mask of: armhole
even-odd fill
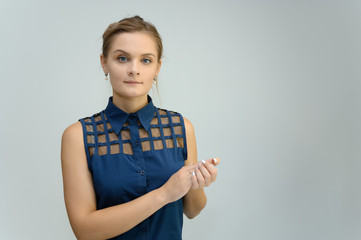
[[[78,119],[80,120],[77,120],[81,122],[83,135],[84,148],[86,155],[88,167],[89,171],[92,173],[92,167],[90,154],[87,140],[87,134],[86,125],[84,121],[84,119]]]
[[[183,150],[182,152],[184,160],[187,160],[188,156],[187,140],[186,135],[186,130],[184,120],[182,115],[180,114],[179,113],[182,128],[183,136]]]

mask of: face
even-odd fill
[[[109,78],[113,88],[113,97],[130,99],[133,98],[146,97],[153,84],[153,79],[158,75],[162,61],[158,61],[158,54],[155,40],[147,34],[142,32],[136,32],[132,33],[122,33],[115,36],[106,58],[101,54],[101,61],[104,72],[109,74]]]

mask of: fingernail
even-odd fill
[[[201,163],[199,163],[198,166],[199,168],[201,165]]]
[[[192,175],[195,176],[195,172],[193,170]]]
[[[204,160],[201,161],[203,162],[201,163],[206,164],[206,161]]]
[[[217,159],[215,158],[213,158],[214,163],[217,163]]]

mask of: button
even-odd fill
[[[145,171],[143,170],[139,173],[142,175],[146,174],[145,173]]]
[[[138,139],[135,143],[137,147],[140,143],[140,142]]]
[[[147,231],[145,230],[147,229],[143,228],[140,230],[144,233]]]
[[[128,119],[129,124],[132,125],[136,125],[137,123],[137,115],[135,114],[129,114]]]

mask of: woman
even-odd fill
[[[65,202],[70,222],[77,239],[150,239],[154,240],[181,239],[183,213],[189,218],[194,218],[206,205],[206,196],[203,189],[216,180],[217,172],[215,166],[220,160],[215,158],[197,163],[196,141],[192,123],[178,113],[154,107],[148,93],[157,80],[161,65],[162,49],[161,39],[155,27],[137,16],[109,25],[103,35],[103,49],[100,59],[105,76],[110,79],[113,90],[106,109],[89,117],[83,118],[70,126],[63,132],[61,155]]]

